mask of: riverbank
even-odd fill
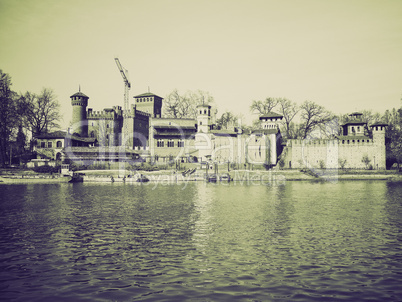
[[[229,174],[232,181],[241,182],[248,181],[246,182],[282,183],[286,181],[327,181],[350,180],[377,180],[402,181],[402,174],[396,171],[358,170],[321,170],[317,169],[311,170],[272,170],[236,170],[224,171],[218,175]],[[0,184],[37,183],[58,183],[67,182],[72,178],[60,176],[58,173],[53,175],[36,173],[30,170],[24,170],[6,171],[2,170],[0,173]],[[151,182],[173,182],[206,181],[206,170],[196,170],[195,173],[182,175],[182,171],[170,170],[161,170],[159,171],[137,171],[136,173],[141,174],[148,178]],[[83,170],[78,172],[85,173],[84,182],[133,182],[126,171],[116,170]]]
[[[0,184],[15,184],[36,183],[63,183],[68,182],[71,178],[72,177],[58,176],[60,175],[47,176],[43,175],[31,176],[6,176],[2,175],[1,177],[0,175]]]

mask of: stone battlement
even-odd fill
[[[347,138],[333,139],[289,139],[287,142],[287,146],[308,145],[314,146],[327,145],[350,145],[373,144],[374,141],[371,138],[362,136],[362,137]]]
[[[146,117],[151,117],[151,114],[146,112],[141,111],[136,109],[134,109],[135,115],[140,115]]]
[[[120,117],[117,115],[115,115],[115,112],[95,111],[88,111],[87,116],[88,119],[114,119]]]

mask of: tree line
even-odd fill
[[[251,113],[256,113],[262,115],[274,112],[281,114],[284,118],[280,121],[279,125],[283,139],[330,138],[334,138],[342,135],[342,125],[348,122],[351,118],[349,114],[335,114],[328,110],[323,106],[315,102],[307,100],[300,105],[286,98],[276,98],[268,97],[263,100],[253,100],[249,108]],[[401,108],[388,110],[383,114],[369,110],[362,110],[361,120],[368,125],[379,122],[388,124],[386,133],[387,167],[395,163],[402,163],[402,105]],[[208,93],[201,91],[180,94],[176,89],[164,99],[164,116],[175,118],[196,118],[196,107],[201,104],[215,105],[214,98]],[[223,112],[220,116],[216,116],[217,111],[213,111],[212,117],[213,121],[218,129],[228,129],[237,126],[247,133],[261,128],[259,119],[255,120],[252,125],[239,125],[238,120],[242,118],[242,115],[237,115],[230,111]],[[369,130],[367,127],[364,132],[369,135]]]
[[[28,92],[21,94],[17,93],[11,89],[12,84],[11,77],[0,69],[0,167],[4,167],[11,159],[12,155],[16,156],[20,156],[27,153],[26,147],[29,140],[41,134],[50,132],[60,127],[59,122],[61,118],[59,111],[60,105],[52,89],[47,88],[43,88],[39,94]]]
[[[0,70],[0,166],[4,166],[9,161],[12,151],[14,155],[24,154],[28,138],[34,138],[41,134],[50,132],[60,127],[59,122],[61,118],[59,111],[60,105],[52,89],[45,88],[38,94],[30,92],[19,94],[11,89],[12,84],[10,75]],[[264,100],[253,100],[249,108],[251,112],[263,115],[273,111],[284,116],[279,125],[283,139],[332,138],[341,135],[341,125],[348,122],[350,118],[348,114],[336,115],[317,103],[306,100],[300,105],[286,98],[276,98],[268,97]],[[207,92],[200,90],[187,92],[183,94],[176,89],[165,97],[163,108],[163,116],[173,118],[196,118],[198,105],[212,105],[212,123],[216,125],[217,129],[226,129],[238,126],[246,133],[260,128],[260,120],[255,120],[252,125],[238,125],[238,120],[242,117],[229,111],[224,112],[218,117],[214,98]],[[362,118],[368,125],[378,121],[389,124],[386,136],[387,162],[402,163],[402,108],[389,110],[382,114],[365,109],[362,113]]]

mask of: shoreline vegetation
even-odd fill
[[[402,181],[402,174],[395,170],[352,170],[330,169],[287,169],[281,170],[277,169],[269,170],[240,170],[223,171],[218,175],[229,174],[232,181],[238,182],[282,184],[287,181],[328,181],[332,182],[340,180],[377,180]],[[2,169],[0,172],[0,184],[48,183],[58,183],[67,182],[72,178],[68,176],[62,176],[57,173],[37,173],[31,170],[26,169]],[[133,172],[136,174],[141,174],[149,178],[150,182],[158,182],[167,183],[195,181],[206,181],[206,170],[197,170],[193,175],[183,175],[181,171],[172,170],[142,171],[141,170]],[[128,182],[130,171],[112,170],[82,170],[77,172],[84,173],[85,177],[84,182]],[[208,173],[213,175],[213,172]]]

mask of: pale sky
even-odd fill
[[[163,97],[177,88],[182,94],[189,90],[201,90],[209,92],[215,99],[220,114],[227,110],[245,115],[247,122],[251,123],[250,107],[252,100],[262,100],[268,97],[286,97],[300,104],[306,100],[313,101],[336,113],[345,113],[367,109],[380,112],[401,106],[402,88],[402,1],[340,0],[273,1],[199,0],[149,0],[113,1],[87,0],[0,0],[0,68],[11,76],[14,90],[21,93],[28,91],[39,93],[43,87],[52,88],[62,106],[63,126],[67,127],[71,119],[70,95],[75,94],[81,84],[81,91],[89,96],[89,106],[97,110],[116,105],[123,105],[124,84],[113,57],[118,56],[124,68],[128,70],[131,83],[130,102],[133,96],[149,91]]]

